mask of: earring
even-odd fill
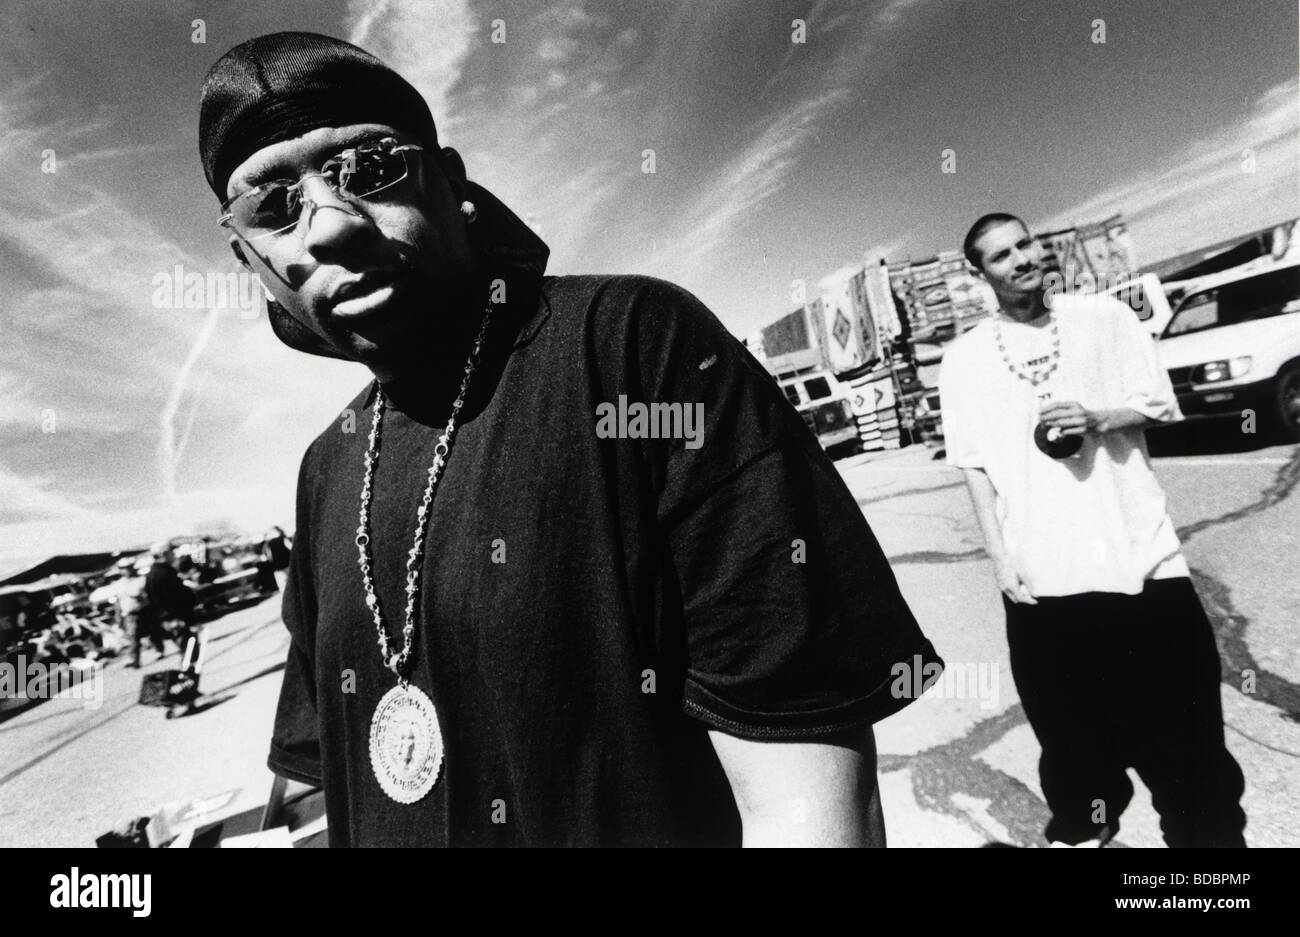
[[[461,203],[460,210],[465,217],[468,224],[472,224],[477,219],[477,212],[476,207],[472,201],[466,200]]]

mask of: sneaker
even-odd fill
[[[1108,825],[1102,829],[1098,835],[1075,844],[1053,841],[1049,844],[1049,848],[1103,848],[1115,837],[1116,831]]]

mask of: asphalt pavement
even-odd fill
[[[877,726],[882,794],[891,846],[1044,846],[1040,833],[1048,817],[1037,778],[1038,746],[1027,724],[1011,679],[1000,600],[959,472],[942,465],[934,448],[918,447],[864,455],[836,463],[891,561],[913,612],[954,673],[915,703]],[[166,805],[202,800],[224,815],[265,803],[272,779],[264,764],[287,645],[276,596],[213,622],[202,684],[206,697],[197,713],[168,721],[163,710],[137,705],[141,674],[118,660],[106,665],[103,704],[91,710],[80,700],[50,700],[0,721],[0,846],[89,846],[99,834]],[[1300,446],[1240,435],[1233,426],[1178,428],[1151,439],[1155,462],[1201,596],[1214,622],[1224,666],[1222,689],[1228,744],[1246,774],[1247,842],[1252,846],[1300,846],[1300,643],[1296,639],[1300,578],[1296,574],[1300,503],[1293,493],[1300,476]],[[1161,846],[1157,817],[1145,788],[1134,774],[1135,795],[1115,846]],[[146,666],[145,672],[176,665],[176,654]]]
[[[1037,777],[1038,746],[1015,691],[1004,634],[1004,613],[960,473],[943,465],[935,449],[911,448],[841,461],[839,467],[890,559],[903,591],[922,626],[959,679],[940,684],[908,708],[877,726],[883,801],[891,846],[1046,846],[1041,832],[1049,816]],[[1263,437],[1242,437],[1235,422],[1179,426],[1152,436],[1153,465],[1166,493],[1196,585],[1214,625],[1223,663],[1222,697],[1228,746],[1245,773],[1246,840],[1249,846],[1296,846],[1300,813],[1300,644],[1296,639],[1300,584],[1296,573],[1300,502],[1293,495],[1300,473],[1300,448]],[[1163,847],[1149,792],[1131,770],[1135,793],[1114,846]]]

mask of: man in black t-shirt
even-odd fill
[[[851,494],[775,383],[697,299],[671,284],[640,277],[545,277],[547,246],[491,194],[467,179],[459,154],[440,145],[427,106],[411,86],[368,53],[328,37],[282,32],[236,46],[213,67],[204,86],[200,132],[202,160],[237,256],[266,283],[273,331],[294,349],[362,362],[376,378],[308,448],[298,476],[296,532],[282,610],[291,642],[268,763],[280,776],[324,786],[332,845],[537,845],[884,844],[871,725],[911,702],[893,693],[898,665],[937,664]]]
[[[193,591],[188,587],[173,565],[174,555],[169,546],[154,547],[151,566],[146,573],[142,593],[142,601],[137,618],[137,636],[134,645],[137,664],[139,659],[140,637],[149,637],[161,657],[165,652],[164,639],[172,639],[183,656],[188,641],[197,635],[197,600]],[[169,632],[164,622],[173,622],[174,632]]]

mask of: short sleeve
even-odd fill
[[[309,449],[300,468],[297,493],[297,518],[282,605],[282,617],[291,639],[286,661],[267,764],[271,771],[280,776],[310,784],[321,785],[323,776],[321,764],[314,661],[315,603],[308,553],[310,548],[309,511],[310,496],[309,485],[311,450]]]
[[[705,492],[669,526],[670,550],[683,597],[689,660],[683,709],[713,727],[746,738],[810,739],[883,719],[912,701],[893,693],[898,664],[921,667],[939,661],[903,599],[887,561],[853,497],[826,456],[797,444],[780,444]]]
[[[1183,418],[1177,399],[1167,372],[1159,363],[1155,340],[1128,307],[1116,301],[1107,304],[1114,324],[1113,333],[1120,348],[1122,391],[1125,406],[1153,420],[1164,422],[1172,422]]]
[[[746,739],[809,740],[880,720],[912,702],[891,692],[899,663],[914,666],[940,662],[908,609],[885,557],[854,498],[821,447],[770,376],[696,298],[672,285],[648,280],[627,325],[641,392],[655,400],[702,404],[705,429],[696,448],[663,440],[647,450],[669,562],[680,590],[687,659],[682,711],[711,727]]]
[[[940,403],[942,415],[946,464],[961,468],[985,468],[985,458],[977,445],[982,435],[971,423],[973,418],[972,395],[974,389],[969,382],[964,360],[955,345],[950,347],[941,365],[940,376]]]
[[[311,671],[311,665],[297,644],[291,644],[286,662],[267,765],[276,775],[320,786],[322,780],[315,689]]]

